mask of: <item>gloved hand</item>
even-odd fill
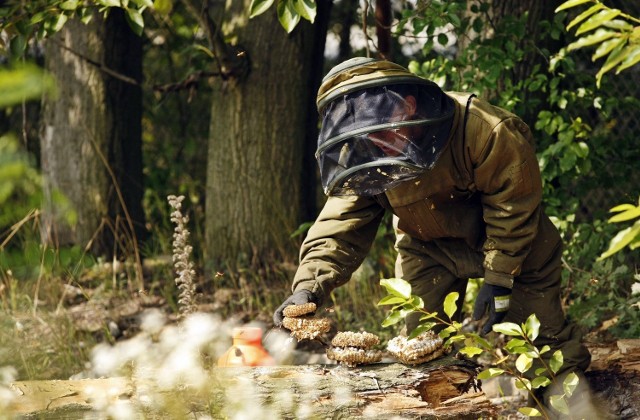
[[[489,317],[487,321],[483,326],[482,331],[482,336],[491,331],[493,325],[501,322],[506,315],[510,305],[510,300],[512,291],[508,288],[484,283],[479,292],[474,305],[473,320],[479,320],[485,313],[488,306],[489,310]]]
[[[312,292],[306,289],[302,289],[295,292],[288,298],[278,307],[274,313],[273,318],[274,323],[277,327],[281,326],[283,318],[284,318],[283,311],[287,306],[294,305],[299,305],[311,302],[315,303],[317,305],[319,304],[319,300],[317,296]]]

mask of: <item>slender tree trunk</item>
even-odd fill
[[[315,99],[318,67],[313,66],[314,37],[318,28],[304,21],[288,36],[279,25],[274,8],[250,21],[247,16],[249,1],[227,2],[225,16],[234,18],[223,25],[226,36],[235,38],[248,55],[251,67],[248,77],[241,81],[226,81],[216,80],[213,89],[208,159],[206,202],[206,260],[218,269],[223,265],[256,265],[282,255],[294,255],[295,251],[290,236],[302,220],[300,182],[307,131],[310,96]]]
[[[112,256],[131,251],[144,232],[144,220],[142,208],[141,113],[141,41],[127,26],[122,11],[113,9],[106,21],[97,14],[87,26],[76,20],[69,21],[62,30],[46,42],[46,68],[56,78],[58,94],[44,99],[43,127],[41,135],[41,154],[45,195],[43,232],[45,241],[57,245],[78,245],[89,248],[98,255]],[[60,193],[66,197],[68,206],[57,198]]]
[[[375,13],[376,31],[378,47],[378,52],[381,58],[388,59],[392,59],[392,48],[391,29],[392,19],[391,4],[389,0],[377,0],[375,6]]]

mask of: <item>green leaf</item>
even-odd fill
[[[533,360],[532,358],[525,354],[521,354],[517,359],[515,365],[519,372],[523,373],[527,371],[531,368]]]
[[[626,48],[624,48],[624,43],[621,43],[610,53],[607,59],[601,68],[596,75],[596,83],[597,87],[600,87],[600,83],[602,78],[605,73],[609,71],[621,62],[625,57],[624,50],[625,52]]]
[[[60,9],[69,11],[76,10],[78,6],[78,0],[66,0],[68,1],[64,1],[59,5]]]
[[[532,381],[531,385],[533,389],[536,389],[541,387],[545,387],[551,384],[551,382],[548,377],[541,376],[535,377]]]
[[[613,20],[606,22],[603,26],[608,27],[606,28],[614,29],[620,32],[630,32],[634,30],[634,26],[628,22],[624,20],[620,19],[613,19]]]
[[[588,17],[605,7],[602,3],[598,3],[596,4],[580,14],[575,18],[567,25],[566,30],[568,31],[574,26],[581,22]]]
[[[608,10],[604,10],[591,17],[585,22],[577,29],[576,34],[577,35],[587,32],[600,26],[614,18],[619,15],[620,15],[621,11],[617,9],[610,9]]]
[[[632,50],[627,52],[626,56],[616,71],[616,74],[618,74],[622,71],[640,62],[640,46],[631,46],[631,45],[627,48]]]
[[[599,46],[591,57],[592,61],[594,61],[607,55],[613,50],[618,47],[626,43],[626,39],[622,38],[614,38],[616,39],[611,39],[604,42]]]
[[[539,354],[543,354],[549,351],[550,351],[550,347],[548,345],[544,345],[539,351]]]
[[[448,326],[448,327],[440,331],[438,335],[443,339],[445,339],[451,335],[452,334],[457,332],[457,330],[452,326]]]
[[[562,366],[564,362],[563,357],[561,350],[556,350],[558,351],[555,351],[552,357],[549,361],[549,366],[553,373],[557,373]]]
[[[438,313],[436,312],[432,312],[421,316],[420,319],[420,321],[425,321],[423,320],[431,319],[437,317]]]
[[[431,330],[436,324],[437,323],[431,322],[428,323],[420,324],[409,334],[408,339],[412,339],[416,337],[424,332]]]
[[[633,207],[632,209],[628,210],[627,210],[612,217],[608,220],[609,223],[613,223],[626,221],[634,219],[640,217],[640,207]]]
[[[386,289],[389,294],[404,298],[407,300],[411,298],[411,285],[406,281],[402,279],[397,278],[381,279],[379,284]]]
[[[564,379],[563,384],[563,388],[565,393],[567,397],[571,397],[573,394],[579,383],[579,377],[574,373],[572,372]]]
[[[404,318],[402,312],[398,311],[392,311],[383,321],[381,325],[383,326],[381,327],[387,327],[396,324],[402,320]]]
[[[140,8],[144,7],[147,8],[153,8],[153,0],[134,0],[134,3]]]
[[[635,208],[637,207],[632,204],[627,204],[629,203],[625,204],[618,205],[610,209],[609,212],[618,212],[630,210]]]
[[[14,57],[21,57],[26,49],[27,44],[27,40],[25,36],[18,34],[11,39],[10,44],[10,48],[11,52]]]
[[[506,372],[502,369],[498,368],[490,368],[481,372],[477,375],[477,379],[484,380],[492,378],[500,375]]]
[[[549,398],[549,401],[552,407],[558,411],[563,414],[568,415],[570,414],[568,405],[567,404],[563,396],[561,395],[554,395]]]
[[[539,333],[540,323],[538,319],[535,314],[531,314],[527,319],[523,328],[526,334],[530,341],[534,341],[537,337]]]
[[[600,28],[594,33],[580,38],[576,41],[569,44],[566,48],[570,51],[578,49],[596,44],[599,44],[613,37],[619,36],[617,32],[612,31]]]
[[[384,297],[376,304],[379,306],[390,305],[394,305],[406,302],[406,299],[396,296],[390,295],[388,295]]]
[[[631,243],[640,233],[640,220],[637,221],[631,226],[618,232],[614,238],[610,241],[609,249],[602,254],[597,260],[601,260],[606,258],[614,254],[622,249],[627,245]]]
[[[580,142],[572,144],[572,149],[578,157],[582,158],[586,158],[587,157],[589,153],[589,149],[588,145],[584,142]]]
[[[313,23],[315,19],[316,15],[316,5],[314,1],[308,0],[294,0],[293,3],[295,10],[305,19]]]
[[[291,33],[296,27],[300,20],[300,15],[296,11],[292,3],[293,0],[278,0],[277,9],[277,13],[280,24],[285,29],[287,33]]]
[[[467,346],[460,349],[459,352],[467,356],[468,357],[473,357],[477,355],[482,354],[483,351],[479,348],[475,347]]]
[[[54,25],[53,26],[53,31],[56,32],[60,31],[68,19],[68,16],[64,14],[60,14],[57,19]]]
[[[173,6],[173,0],[155,0],[154,3],[153,7],[156,12],[163,16],[167,16],[171,13]]]
[[[501,333],[510,336],[525,336],[520,326],[514,323],[504,323],[496,324],[492,327],[493,331]]]
[[[514,349],[517,349],[522,347],[526,345],[526,341],[521,339],[518,339],[514,338],[509,341],[505,346],[505,350],[510,351],[508,352],[514,353]]]
[[[592,2],[594,1],[592,0],[570,0],[565,2],[555,9],[555,13],[557,13],[560,11],[568,9],[585,3]]]
[[[404,305],[410,307],[407,309],[416,310],[423,309],[424,307],[424,302],[421,297],[415,295],[411,295],[411,297],[409,301]]]
[[[480,346],[481,347],[486,350],[490,350],[494,349],[494,346],[487,341],[486,339],[475,333],[467,333],[468,337],[472,339],[475,343],[475,344]]]
[[[139,36],[141,36],[144,28],[144,21],[142,16],[140,12],[134,9],[126,9],[126,14],[129,25],[132,30]]]
[[[532,417],[536,417],[543,416],[541,412],[535,408],[529,407],[520,407],[522,408],[518,408],[518,412],[526,416]]]
[[[43,93],[53,92],[54,84],[53,78],[34,65],[25,65],[9,70],[0,71],[0,108],[11,106],[28,100],[40,98]]]
[[[455,313],[457,309],[456,301],[457,301],[459,297],[459,293],[457,292],[453,292],[448,294],[445,298],[444,305],[444,311],[447,316],[451,319]]]
[[[121,5],[121,4],[120,0],[98,0],[98,3],[108,7],[120,7]]]
[[[464,341],[466,338],[466,336],[462,334],[456,334],[456,335],[449,337],[446,342],[445,345],[447,347],[454,343]]]
[[[515,383],[517,389],[530,391],[531,389],[531,382],[527,379],[523,377],[519,377],[515,382]]]
[[[250,6],[250,18],[253,18],[263,13],[270,8],[273,4],[274,0],[252,0]]]

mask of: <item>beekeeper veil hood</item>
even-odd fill
[[[318,93],[317,104],[322,120],[316,155],[320,168],[323,190],[328,195],[376,195],[394,187],[399,183],[417,177],[425,170],[432,168],[447,144],[454,113],[454,102],[436,84],[413,74],[403,67],[392,62],[368,58],[354,58],[337,65],[324,78]]]

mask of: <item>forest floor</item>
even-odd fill
[[[100,285],[94,289],[76,287],[67,285],[55,315],[45,316],[42,312],[38,317],[32,314],[14,315],[12,321],[20,332],[20,342],[13,343],[23,351],[34,350],[44,342],[50,343],[60,339],[59,332],[51,320],[55,318],[70,323],[69,328],[76,334],[84,334],[92,337],[95,342],[115,342],[134,337],[140,331],[140,315],[149,308],[156,308],[167,314],[175,313],[165,298],[158,294],[152,295],[141,293],[121,293],[116,296],[103,290]],[[629,419],[640,418],[640,340],[616,340],[606,336],[606,326],[587,335],[586,342],[592,354],[592,364],[587,374],[593,390],[605,401],[614,418]],[[492,402],[501,408],[501,418],[518,418],[517,408],[526,402],[526,395],[515,388],[511,382],[502,380],[485,382],[483,389]],[[215,312],[227,307],[236,294],[234,290],[219,290],[199,306],[199,312]],[[322,347],[299,343],[295,364],[328,363]],[[225,317],[235,319],[237,323],[257,322],[269,327],[270,315],[259,311],[240,313],[226,313]],[[17,379],[63,379],[64,369],[57,375],[55,369],[49,369],[49,374],[39,378],[37,373],[31,373],[28,378]],[[176,316],[169,315],[169,322],[176,322]],[[83,372],[77,372],[76,378],[83,378]],[[85,349],[84,357],[89,355],[90,349]]]

